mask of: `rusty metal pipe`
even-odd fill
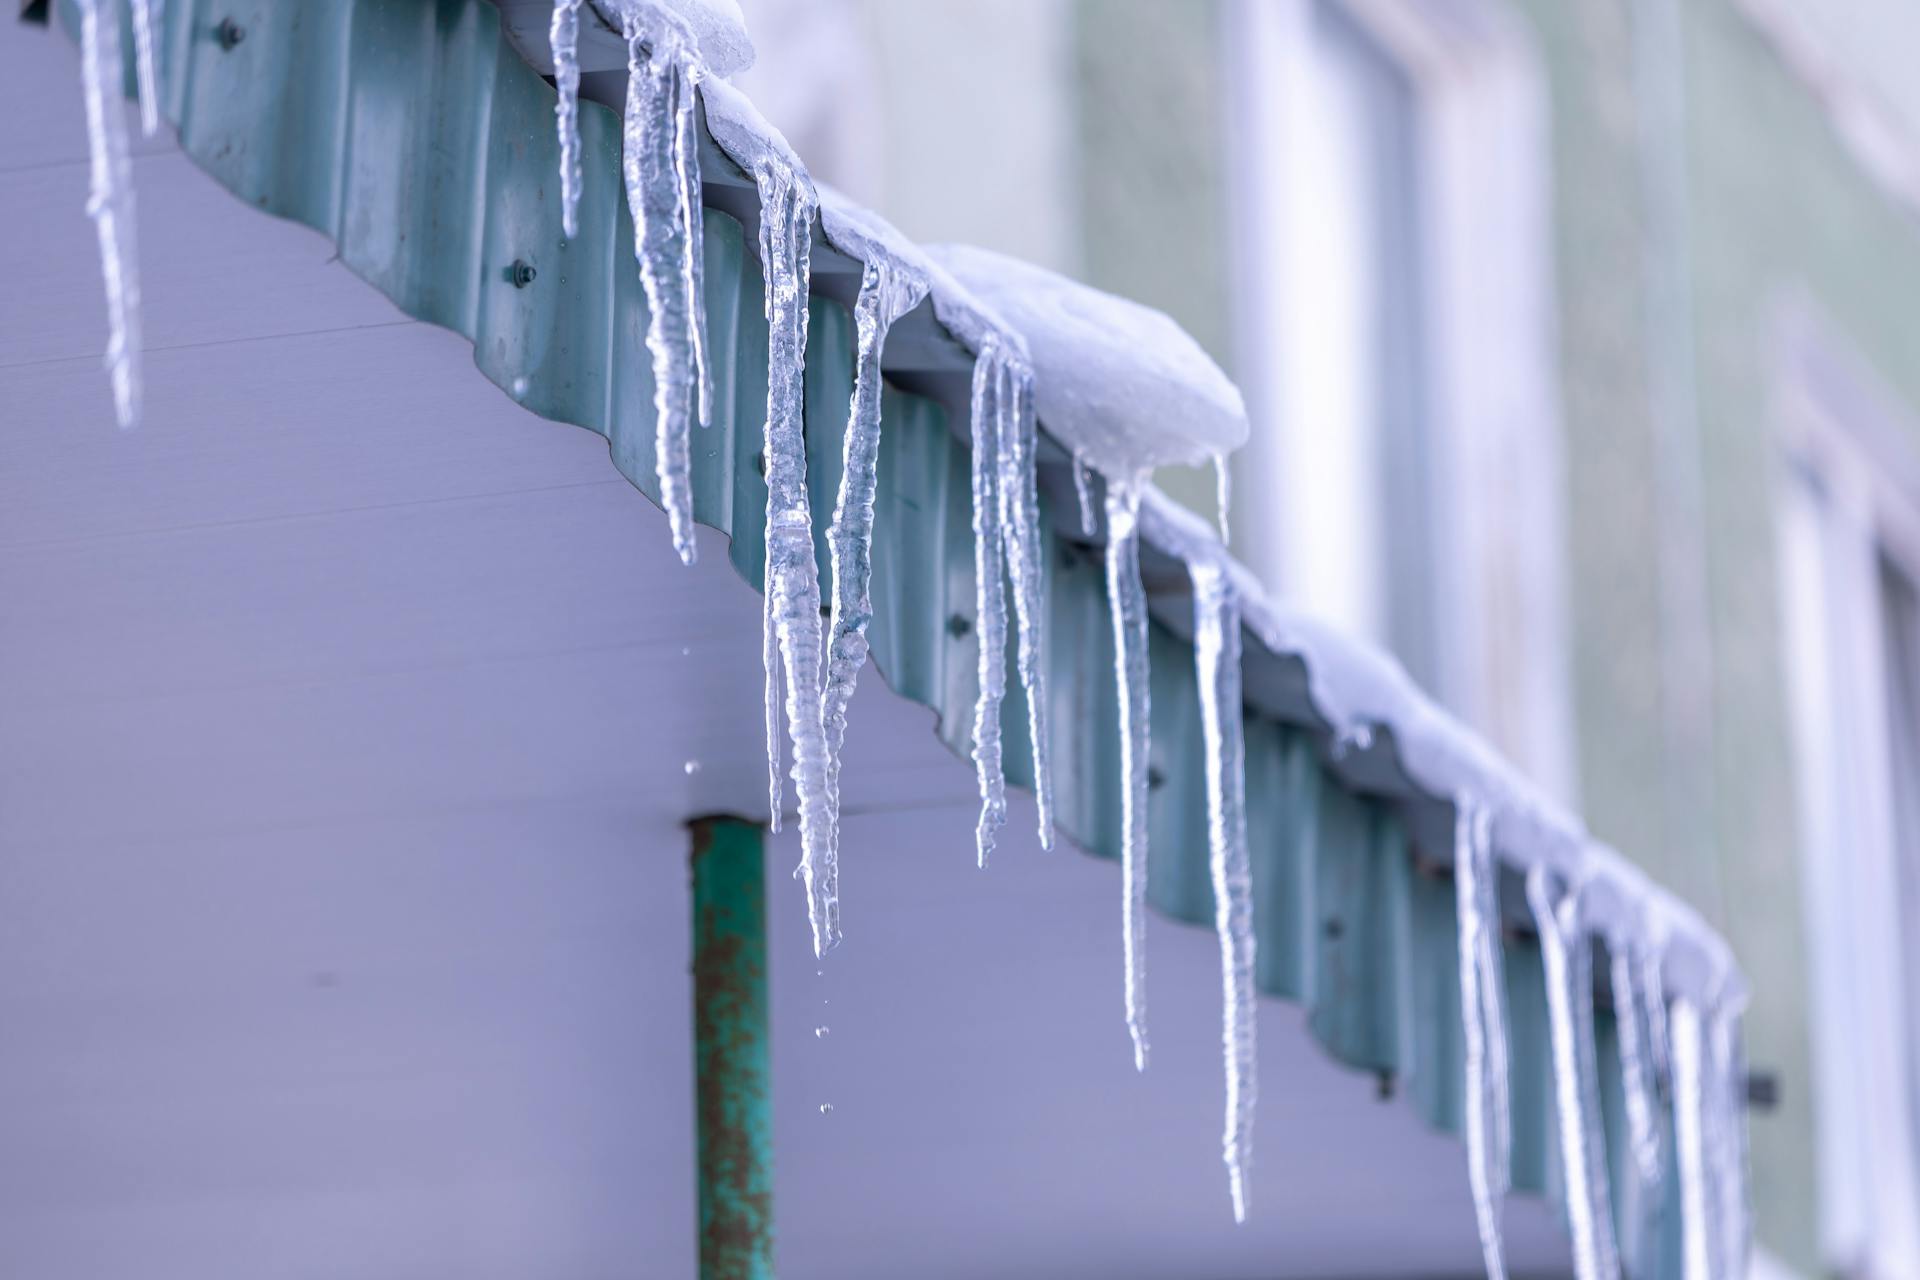
[[[692,955],[701,1280],[773,1280],[772,1149],[765,915],[764,833],[760,824],[727,815],[691,821]]]

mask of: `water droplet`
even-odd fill
[[[819,1107],[820,1114],[824,1115],[828,1115],[832,1113],[833,1107],[831,1103],[822,1103]]]
[[[830,1034],[830,1028],[825,1025],[819,1025],[814,1030],[815,1038],[824,1039]]]
[[[701,767],[699,760],[690,759],[684,762],[683,768],[686,775],[691,776],[699,772]]]
[[[517,399],[522,398],[526,395],[529,388],[528,379],[524,376],[516,376],[511,383],[511,393]]]

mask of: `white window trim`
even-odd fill
[[[1414,87],[1421,190],[1422,324],[1432,466],[1429,471],[1435,598],[1451,601],[1436,644],[1436,696],[1481,731],[1550,793],[1569,805],[1578,803],[1567,618],[1564,470],[1559,412],[1548,111],[1537,50],[1503,0],[1339,0],[1348,15],[1397,61]],[[1280,547],[1268,584],[1288,595],[1287,546],[1304,542],[1286,485],[1288,443],[1314,428],[1289,399],[1289,354],[1299,352],[1267,294],[1292,276],[1284,217],[1262,194],[1289,188],[1290,132],[1306,125],[1297,86],[1309,47],[1310,0],[1234,0],[1224,10],[1235,107],[1228,112],[1235,256],[1249,279],[1235,298],[1241,380],[1255,423],[1254,437],[1236,462],[1242,493],[1272,496],[1236,504],[1236,545],[1251,561]]]
[[[1885,709],[1888,701],[1879,601],[1879,559],[1887,554],[1920,582],[1920,461],[1911,444],[1920,434],[1876,379],[1805,305],[1785,306],[1776,327],[1772,413],[1780,446],[1778,518],[1781,621],[1794,748],[1800,849],[1809,940],[1811,1039],[1822,1255],[1836,1275],[1887,1277],[1920,1274],[1920,1152],[1916,1150],[1898,905],[1900,900]]]

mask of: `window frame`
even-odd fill
[[[1891,701],[1882,577],[1885,563],[1920,590],[1920,431],[1874,374],[1807,304],[1793,301],[1777,318],[1772,412],[1778,444],[1777,493],[1781,629],[1793,747],[1799,844],[1809,941],[1811,1042],[1820,1194],[1818,1215],[1822,1256],[1838,1274],[1907,1275],[1920,1260],[1920,1062],[1915,1061],[1916,993],[1908,991],[1899,903],[1918,867],[1902,867],[1893,797]]]
[[[1578,802],[1568,611],[1563,442],[1559,406],[1551,161],[1544,75],[1530,32],[1502,0],[1452,0],[1415,6],[1399,0],[1233,0],[1225,8],[1233,249],[1240,282],[1234,299],[1237,363],[1254,424],[1253,439],[1235,462],[1240,493],[1265,495],[1235,505],[1235,550],[1281,599],[1299,597],[1302,569],[1288,557],[1312,555],[1344,537],[1361,540],[1377,594],[1390,593],[1415,570],[1369,530],[1297,527],[1296,511],[1315,483],[1289,456],[1312,427],[1295,398],[1289,364],[1302,351],[1279,295],[1293,275],[1286,201],[1271,194],[1299,189],[1288,140],[1303,125],[1302,61],[1312,56],[1312,5],[1325,2],[1394,62],[1411,88],[1417,354],[1424,454],[1413,495],[1402,481],[1391,500],[1421,509],[1429,649],[1423,681],[1438,700],[1482,732],[1550,794],[1570,805]]]

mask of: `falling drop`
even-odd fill
[[[701,768],[700,762],[695,759],[687,759],[683,765],[683,769],[686,775],[691,776],[699,772]]]
[[[824,1039],[829,1035],[830,1029],[827,1025],[819,1025],[814,1030],[814,1034],[817,1039]]]
[[[823,1102],[819,1106],[819,1111],[822,1116],[830,1115],[834,1109],[832,1104]]]

